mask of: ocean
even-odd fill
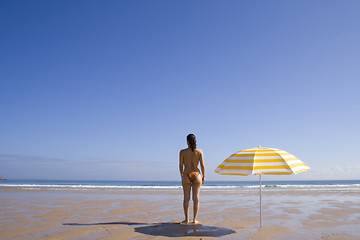
[[[27,189],[62,190],[104,190],[127,189],[144,189],[153,191],[166,190],[172,190],[176,191],[181,190],[181,181],[96,181],[62,180],[17,180],[11,179],[0,181],[0,188],[13,188]],[[262,189],[265,191],[291,191],[295,190],[300,191],[315,191],[348,192],[360,192],[360,180],[314,180],[312,181],[262,181]],[[207,181],[202,187],[202,191],[214,191],[247,192],[258,191],[259,187],[259,181]]]

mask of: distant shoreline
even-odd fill
[[[133,180],[100,180],[72,179],[31,179],[11,178],[7,178],[3,180],[18,181],[54,181],[85,182],[180,182],[180,180],[139,180],[141,181]],[[321,181],[326,182],[347,181],[359,181],[360,183],[360,179],[338,179],[336,180],[332,179],[302,180],[269,180],[263,179],[262,182],[290,182],[288,181],[295,182],[317,182]],[[250,182],[248,183],[254,182],[258,182],[258,180],[246,180],[246,176],[240,176],[242,177],[237,180],[209,180],[206,182]]]

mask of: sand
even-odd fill
[[[159,190],[155,191],[147,190],[35,190],[27,190],[7,188],[0,188],[0,240],[13,239],[188,239],[234,239],[269,240],[273,239],[282,240],[305,240],[351,240],[360,239],[360,202],[359,193],[329,192],[274,192],[268,191],[263,193],[263,228],[259,228],[259,197],[258,193],[215,191],[201,191],[200,200],[199,225],[179,225],[183,219],[181,190]]]

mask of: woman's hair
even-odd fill
[[[193,152],[195,148],[196,150],[196,138],[194,134],[189,134],[187,137],[187,141],[188,141],[190,146],[192,150]]]

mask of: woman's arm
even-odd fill
[[[203,153],[201,150],[200,155],[200,164],[202,175],[202,182],[204,185],[205,181],[205,166],[203,158]]]
[[[183,176],[183,162],[182,155],[182,151],[180,151],[179,158],[179,169],[181,177]]]

